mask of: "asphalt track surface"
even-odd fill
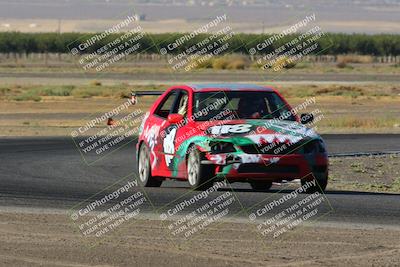
[[[102,192],[96,196],[102,196],[112,192],[121,185],[132,179],[136,170],[135,153],[135,141],[128,142],[119,149],[110,154],[103,157],[85,158],[93,164],[86,164],[73,142],[71,138],[52,137],[12,138],[0,138],[0,207],[48,208],[61,209],[69,209],[96,194]],[[400,217],[400,194],[369,193],[346,191],[332,191],[328,189],[325,195],[325,200],[319,212],[325,215],[319,220],[329,222],[368,223],[380,225],[397,225]],[[385,150],[400,150],[400,135],[392,135],[367,134],[363,135],[327,135],[323,136],[327,143],[329,152],[334,153]],[[249,207],[264,205],[268,201],[280,198],[294,189],[285,189],[281,191],[280,187],[273,187],[271,192],[253,192],[247,184],[235,183],[209,195],[215,197],[232,190],[240,205],[231,208],[239,216],[246,216],[253,210]],[[149,201],[147,206],[143,206],[146,211],[157,214],[171,207],[183,199],[187,199],[199,193],[190,191],[187,186],[186,182],[168,181],[159,188],[145,188],[145,193]],[[205,203],[200,200],[186,211],[194,209]],[[304,198],[308,195],[302,194],[299,198]]]
[[[292,73],[289,75],[283,73],[273,74],[258,72],[224,73],[218,73],[218,76],[211,73],[178,73],[172,72],[168,73],[131,73],[127,74],[121,73],[67,73],[45,73],[41,72],[23,73],[14,73],[0,72],[0,78],[19,82],[24,79],[31,81],[46,79],[47,80],[68,79],[71,83],[74,79],[93,80],[108,80],[112,81],[137,82],[152,82],[167,83],[173,81],[174,83],[179,82],[216,82],[225,81],[238,82],[242,81],[261,82],[281,81],[286,82],[300,81],[307,82],[345,82],[349,83],[360,82],[400,82],[400,76],[392,74],[360,74],[330,73],[318,74],[310,73],[296,74]]]

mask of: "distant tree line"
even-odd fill
[[[75,33],[31,33],[9,32],[2,32],[0,35],[0,53],[69,53],[71,49],[75,48],[84,43],[89,43],[85,49],[80,50],[81,53],[91,53],[117,39],[122,37],[125,33],[108,35],[100,39],[93,43],[89,40],[97,34]],[[311,53],[327,55],[350,54],[372,55],[377,56],[400,55],[400,35],[394,34],[375,34],[377,35],[357,34],[327,33],[316,41],[320,48]],[[140,46],[136,52],[155,53],[160,53],[160,48],[173,46],[174,41],[179,39],[183,40],[187,35],[180,33],[165,33],[161,34],[146,34],[139,40]],[[249,49],[266,40],[272,36],[267,34],[237,34],[232,36],[227,42],[230,46],[223,53],[230,53],[234,52],[238,53],[249,54]],[[202,34],[187,39],[175,48],[167,51],[172,54],[177,54],[204,40],[211,35]],[[260,54],[267,54],[297,37],[297,35],[289,35],[275,41],[264,49],[257,51]]]

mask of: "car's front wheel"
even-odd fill
[[[189,185],[194,189],[203,190],[207,189],[213,185],[213,174],[211,166],[207,165],[201,164],[201,157],[200,152],[196,149],[191,149],[187,159],[187,176]]]
[[[260,191],[266,191],[270,189],[272,185],[272,182],[268,181],[251,181],[250,184],[253,190]]]
[[[301,180],[301,184],[304,189],[305,187],[305,193],[309,193],[307,194],[318,192],[323,193],[325,190],[327,186],[328,182],[328,175],[326,174],[315,174],[317,173],[313,174],[313,180],[315,180],[315,182],[312,186],[310,183],[310,180],[304,179]]]
[[[140,146],[138,162],[139,182],[140,182],[142,186],[149,187],[160,187],[162,183],[162,180],[157,179],[151,175],[150,154],[148,147],[144,144]]]

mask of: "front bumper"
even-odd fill
[[[218,176],[222,176],[229,180],[235,181],[255,179],[258,180],[269,180],[274,181],[298,179],[309,176],[310,173],[317,173],[327,175],[328,158],[326,153],[302,154],[271,155],[265,154],[228,153],[226,154],[213,154],[205,153],[204,158],[201,162],[203,164],[210,164],[215,166],[215,174]]]

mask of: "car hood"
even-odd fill
[[[204,135],[212,139],[220,141],[228,141],[233,142],[239,145],[277,142],[282,143],[295,143],[305,139],[320,139],[319,135],[312,129],[305,126],[295,121],[269,120],[234,120],[232,121],[219,121],[209,122],[205,124],[199,124],[198,127],[202,130]]]

